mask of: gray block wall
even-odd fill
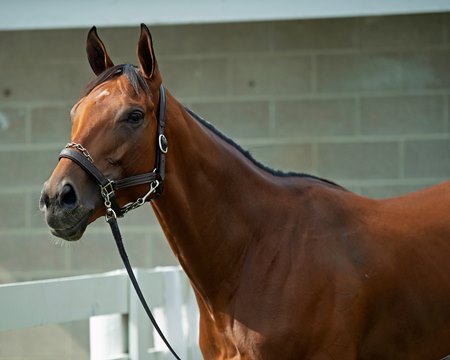
[[[450,58],[450,14],[428,14],[421,15],[229,24],[151,27],[158,59],[166,86],[182,101],[250,151],[258,159],[276,168],[305,172],[334,180],[362,195],[381,198],[399,195],[447,180],[450,176],[449,122]],[[77,30],[22,31],[0,32],[0,283],[104,271],[120,268],[121,264],[108,230],[101,220],[91,226],[80,243],[72,244],[61,243],[50,236],[37,206],[41,186],[56,164],[58,152],[69,139],[70,124],[69,110],[85,84],[93,77],[86,60],[84,48],[87,29]],[[134,266],[147,266],[177,264],[148,205],[123,221],[123,230]],[[44,339],[56,338],[59,347],[54,359],[87,357],[86,323],[79,323],[40,331]],[[134,62],[139,29],[133,28],[98,29],[115,63]],[[0,360],[24,355],[16,350],[20,343],[32,335],[27,331],[0,334]],[[75,340],[66,340],[65,333],[74,335]],[[41,356],[37,345],[32,356]],[[47,353],[40,357],[50,359]]]

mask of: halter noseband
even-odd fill
[[[164,134],[165,122],[166,98],[164,86],[161,83],[160,90],[160,98],[158,116],[157,147],[156,154],[155,169],[151,172],[132,176],[117,180],[108,179],[94,164],[94,162],[88,151],[80,144],[71,142],[60,152],[59,159],[64,158],[68,158],[77,164],[93,178],[100,187],[100,193],[104,200],[104,204],[106,208],[106,220],[112,217],[123,217],[125,213],[142,205],[153,195],[152,199],[157,197],[162,193],[165,174],[165,157],[168,150],[167,140]],[[117,204],[115,191],[120,189],[143,184],[150,184],[149,190],[145,195],[133,202],[129,203],[122,207]]]

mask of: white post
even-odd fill
[[[153,347],[153,338],[149,320],[132,285],[130,283],[129,300],[128,334],[129,344],[129,360],[147,360],[151,358],[148,352],[149,348]],[[136,278],[146,299],[148,299],[149,289],[156,292],[160,291],[160,287],[153,287],[148,278],[144,278],[140,274],[145,275],[145,270],[134,268],[133,270]]]
[[[188,280],[186,280],[184,284],[184,292],[186,295],[186,300],[185,298],[186,306],[187,327],[186,332],[186,343],[188,347],[189,359],[201,359],[202,357],[198,344],[199,336],[199,318],[198,305],[193,291]],[[182,275],[186,276],[185,274]]]
[[[176,268],[170,268],[169,271],[162,272],[164,279],[164,286],[165,304],[164,313],[166,321],[167,330],[165,335],[170,343],[181,359],[187,359],[187,347],[183,332],[183,322],[184,318],[182,313],[183,303],[183,295],[180,276],[180,270]]]
[[[127,352],[127,338],[128,334],[127,329],[127,319],[125,315],[117,314],[110,315],[106,315],[93,317],[89,318],[90,326],[90,360],[125,360],[129,359]]]

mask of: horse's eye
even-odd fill
[[[140,123],[141,123],[144,118],[144,114],[142,111],[136,110],[130,113],[127,118],[127,122],[128,122],[131,124],[136,125]]]

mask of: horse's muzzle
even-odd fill
[[[52,190],[47,181],[42,190],[39,205],[41,211],[45,214],[45,218],[52,234],[69,241],[79,240],[83,234],[89,222],[89,219],[93,212],[93,209],[89,209],[79,203],[78,197],[74,186],[68,182],[55,187],[57,188]]]

